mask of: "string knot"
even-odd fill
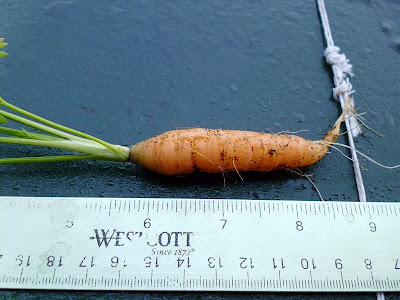
[[[339,101],[341,96],[344,100],[353,93],[352,86],[349,81],[348,76],[353,76],[352,70],[352,66],[349,61],[344,54],[340,54],[340,48],[335,46],[328,46],[325,50],[324,54],[326,58],[327,63],[331,65],[333,71],[335,88],[333,88],[333,93],[335,100]]]
[[[355,92],[352,90],[352,86],[348,78],[347,78],[344,80],[334,88],[333,89],[333,95],[335,100],[338,101],[340,100],[340,97],[341,95],[345,98]]]
[[[349,80],[349,76],[355,76],[352,72],[352,66],[349,62],[345,55],[340,53],[340,48],[332,45],[327,47],[324,53],[327,63],[331,65],[333,71],[334,77],[334,82],[333,95],[335,100],[341,103],[342,109],[346,106],[349,108],[346,117],[348,120],[350,126],[349,131],[355,137],[361,134],[361,130],[357,121],[355,112],[354,107],[354,100],[352,96],[354,92],[351,84]]]
[[[325,50],[324,54],[327,62],[328,64],[332,65],[332,68],[338,68],[343,73],[342,76],[343,80],[345,76],[355,76],[352,72],[352,66],[349,62],[349,59],[346,58],[345,54],[340,54],[340,48],[336,46],[328,46]]]

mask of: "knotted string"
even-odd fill
[[[324,53],[327,63],[331,65],[334,77],[334,86],[333,93],[335,100],[339,101],[343,110],[348,103],[350,103],[351,107],[346,116],[345,121],[352,158],[359,199],[360,202],[366,202],[366,195],[356,150],[355,150],[353,138],[361,134],[361,130],[355,115],[354,104],[354,99],[352,95],[354,92],[348,78],[353,76],[352,70],[352,66],[344,54],[340,54],[340,49],[334,45],[325,7],[324,0],[317,0],[321,20],[327,45]],[[377,300],[384,300],[385,298],[384,293],[381,292],[377,294]]]

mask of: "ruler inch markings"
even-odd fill
[[[316,201],[224,199],[87,198],[39,197],[2,197],[0,199],[0,217],[2,225],[8,227],[6,234],[0,236],[1,251],[0,268],[0,289],[118,290],[249,291],[356,291],[363,292],[400,291],[398,272],[394,264],[400,250],[400,241],[396,238],[400,227],[399,213],[400,203],[377,202],[373,203],[344,202],[336,201],[322,202]],[[378,233],[370,233],[368,225],[373,218]],[[61,201],[68,203],[68,210],[55,210]],[[24,228],[19,221],[29,219],[29,227]],[[229,221],[221,229],[220,216]],[[62,235],[54,234],[54,228],[63,228]],[[275,254],[264,251],[274,244]],[[356,249],[346,240],[351,240],[361,248]],[[65,219],[73,222],[71,227],[65,226]],[[368,243],[364,243],[364,233],[368,234]],[[328,249],[332,258],[323,255]],[[235,251],[226,251],[228,244]],[[298,252],[287,251],[294,246]],[[273,266],[265,263],[274,259]],[[361,250],[361,260],[356,250]],[[148,227],[143,228],[144,219]],[[315,260],[317,268],[313,269]]]

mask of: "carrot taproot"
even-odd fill
[[[247,131],[194,128],[170,131],[134,145],[129,148],[124,146],[112,144],[90,135],[56,123],[34,114],[9,103],[0,97],[0,106],[17,113],[16,114],[0,109],[0,143],[26,145],[55,148],[77,152],[80,154],[50,156],[28,157],[0,158],[0,164],[32,163],[43,162],[54,162],[80,160],[99,160],[123,162],[131,162],[155,172],[167,175],[183,175],[192,173],[196,171],[212,173],[221,172],[259,171],[264,172],[287,168],[292,169],[311,165],[323,158],[330,147],[334,147],[340,134],[340,126],[348,110],[353,110],[351,99],[347,98],[341,115],[330,130],[321,141],[311,141],[295,135],[263,133]],[[35,129],[35,131],[9,128],[2,126],[10,120]],[[387,167],[360,153],[374,163],[386,168],[396,168],[400,166]],[[0,48],[6,47],[7,43],[3,43],[4,39],[0,37]],[[7,52],[0,52],[0,58],[6,56]]]
[[[344,111],[324,138],[318,141],[311,141],[295,135],[265,133],[246,131],[195,128],[170,131],[129,147],[112,144],[90,135],[53,122],[29,112],[9,103],[0,97],[0,105],[19,114],[14,114],[0,109],[0,143],[37,146],[55,148],[77,152],[80,154],[73,154],[50,156],[0,158],[0,164],[34,163],[43,162],[55,162],[79,160],[100,160],[122,162],[131,162],[158,173],[169,175],[183,175],[192,173],[196,171],[213,173],[218,172],[225,172],[258,171],[265,172],[287,168],[292,169],[308,166],[318,161],[325,156],[329,148],[337,145],[350,147],[336,142],[340,134],[340,125],[351,105],[345,105]],[[3,125],[13,121],[32,128],[43,133],[21,129],[8,128]],[[400,165],[390,167],[381,164],[356,150],[360,154],[374,163],[382,167],[391,169],[400,167]]]
[[[340,133],[340,125],[345,115],[345,111],[340,116],[333,127],[321,141],[313,141],[294,135],[232,130],[193,128],[170,131],[134,145],[129,148],[124,146],[110,144],[97,138],[50,121],[26,111],[11,104],[0,97],[0,105],[17,112],[20,116],[0,109],[0,123],[6,123],[11,120],[44,132],[45,133],[30,132],[24,129],[20,130],[0,126],[0,136],[0,143],[6,143],[48,147],[80,152],[81,154],[53,156],[10,158],[0,158],[0,164],[67,161],[74,160],[104,160],[124,162],[131,162],[155,172],[167,175],[183,175],[192,173],[196,171],[212,173],[223,172],[259,171],[264,172],[288,168],[292,169],[311,165],[325,156],[330,146],[335,143]]]
[[[344,112],[321,141],[312,141],[295,135],[266,133],[247,131],[196,128],[173,130],[141,142],[130,147],[129,161],[155,172],[167,175],[184,175],[198,171],[208,173],[242,171],[257,171],[264,172],[289,168],[305,167],[313,164],[326,155],[330,144],[335,142],[340,134],[340,125],[344,117]]]
[[[195,128],[170,131],[129,147],[111,144],[89,135],[50,121],[19,108],[9,103],[0,97],[0,105],[19,113],[22,117],[0,109],[0,123],[4,124],[11,120],[44,132],[44,134],[0,126],[0,139],[0,143],[6,143],[49,147],[80,152],[80,155],[69,155],[34,157],[0,158],[0,164],[16,163],[64,161],[85,159],[94,160],[107,160],[124,162],[129,161],[153,171],[168,175],[182,175],[192,173],[196,171],[212,173],[218,172],[247,171],[260,171],[264,172],[288,168],[292,169],[311,165],[325,156],[330,146],[335,143],[340,133],[340,125],[344,118],[345,111],[338,119],[333,127],[321,141],[311,141],[295,135],[265,133],[246,131]],[[0,38],[0,48],[8,45]],[[0,57],[8,54],[4,52],[0,52]]]

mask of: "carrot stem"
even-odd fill
[[[57,135],[61,134],[64,136],[66,135],[63,131],[73,134],[68,137],[73,139],[77,137],[76,136],[91,140],[103,145],[108,148],[112,151],[119,155],[119,150],[112,144],[106,142],[93,136],[65,126],[59,124],[48,120],[44,118],[24,110],[11,104],[6,101],[0,96],[0,104],[19,113],[49,126],[42,128],[51,128],[51,132],[44,130],[45,131]],[[53,128],[60,129],[58,130],[53,129]],[[1,110],[0,113],[1,115]],[[39,129],[42,130],[44,129]]]
[[[7,102],[0,96],[0,105],[12,110],[24,116],[20,116],[0,109],[1,122],[6,124],[7,120],[11,120],[46,133],[47,134],[26,131],[25,128],[21,130],[0,126],[0,133],[10,136],[4,137],[0,136],[0,143],[8,143],[56,148],[84,153],[86,155],[80,155],[48,156],[29,158],[6,158],[0,159],[1,164],[11,163],[60,161],[71,160],[86,159],[107,160],[123,162],[128,161],[129,153],[129,148],[123,146],[111,144],[87,134],[67,127],[48,120],[26,111]]]
[[[87,155],[65,155],[61,156],[52,156],[32,157],[10,158],[6,158],[0,159],[0,164],[9,164],[26,163],[30,163],[49,162],[58,162],[67,161],[82,160],[86,160],[95,159],[91,157],[93,156]]]

